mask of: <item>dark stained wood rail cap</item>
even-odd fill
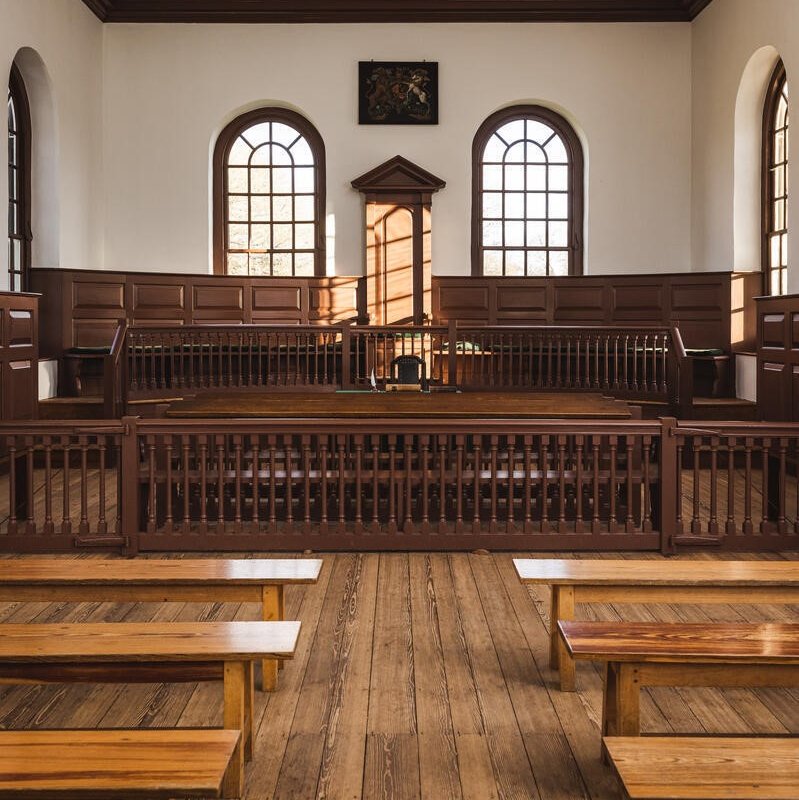
[[[166,800],[170,798],[221,797],[223,779],[241,734],[235,730],[168,730],[44,731],[0,731],[0,798],[18,800],[47,800],[85,798],[89,800],[114,800],[118,798],[146,800]]]
[[[604,737],[604,743],[610,758],[631,800],[787,800],[799,799],[799,739],[795,737],[774,738],[770,737]]]
[[[235,621],[230,622],[110,623],[50,623],[34,624],[12,623],[0,625],[0,664],[33,662],[52,663],[71,663],[82,662],[99,663],[123,661],[142,662],[222,661],[291,658],[295,651],[301,623],[294,621]]]
[[[172,402],[166,416],[180,418],[322,418],[375,418],[379,419],[426,418],[548,419],[553,418],[602,419],[631,419],[630,407],[624,402],[591,393],[485,392],[443,393],[346,392],[334,393],[245,393],[200,394],[196,398]]]
[[[264,585],[309,584],[317,582],[324,562],[320,559],[84,559],[71,560],[45,558],[0,561],[0,584],[21,585],[118,585],[166,586],[207,585]]]
[[[799,586],[799,562],[775,561],[668,561],[573,559],[541,559],[517,558],[512,560],[521,582],[557,585],[650,586],[700,586],[761,587],[765,586],[788,587]]]
[[[758,663],[799,664],[799,623],[667,623],[587,622],[559,621],[560,632],[568,650],[575,658],[619,662],[732,663]]]

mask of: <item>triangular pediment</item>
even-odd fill
[[[352,181],[352,187],[362,192],[435,192],[446,186],[446,182],[419,166],[401,156],[397,155],[370,171]]]

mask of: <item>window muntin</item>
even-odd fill
[[[312,276],[323,271],[323,191],[324,149],[318,133],[300,116],[282,109],[264,109],[241,118],[226,129],[217,147],[222,149],[217,182],[221,187],[221,213],[217,218],[219,246],[215,258],[215,272],[234,275],[273,276]]]
[[[533,107],[517,107],[492,116],[482,126],[475,139],[475,178],[473,248],[473,270],[476,274],[490,276],[562,276],[582,273],[582,255],[578,232],[582,224],[582,153],[576,134],[564,119],[548,109]]]
[[[788,85],[784,66],[781,61],[774,72],[767,97],[764,130],[765,147],[764,158],[764,199],[766,206],[764,216],[764,266],[766,274],[766,293],[773,295],[788,294],[788,210],[789,188],[789,130]]]
[[[30,131],[30,116],[27,98],[22,78],[14,65],[10,76],[7,99],[8,139],[8,267],[10,291],[25,291],[28,287],[28,276],[30,264]]]

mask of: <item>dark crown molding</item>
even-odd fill
[[[82,0],[104,22],[140,22],[175,23],[186,22],[227,23],[273,23],[462,22],[648,22],[691,21],[709,4],[712,0],[383,0],[379,2],[372,0]]]

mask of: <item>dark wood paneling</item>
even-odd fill
[[[0,292],[0,416],[3,420],[32,419],[37,418],[38,400],[38,295],[9,292]]]
[[[437,276],[433,281],[433,318],[435,324],[443,324],[452,319],[498,324],[522,323],[577,324],[618,324],[665,325],[678,324],[686,346],[696,348],[715,348],[753,351],[755,347],[754,296],[760,292],[760,273],[688,273],[682,274],[594,276],[559,278],[506,278]]]
[[[766,421],[799,421],[799,295],[757,297],[757,394],[759,418]]]
[[[86,270],[34,269],[31,282],[42,295],[42,318],[46,321],[41,333],[43,354],[56,358],[74,347],[109,347],[119,319],[139,326],[232,323],[301,323],[354,320],[358,317],[363,278],[355,277],[271,278],[153,273],[102,272]]]
[[[84,0],[85,4],[104,22],[306,23],[423,22],[597,22],[688,21],[694,19],[712,0],[427,0],[423,3],[408,3],[401,0],[383,0],[377,3],[360,0],[294,0],[290,2],[270,0]]]

